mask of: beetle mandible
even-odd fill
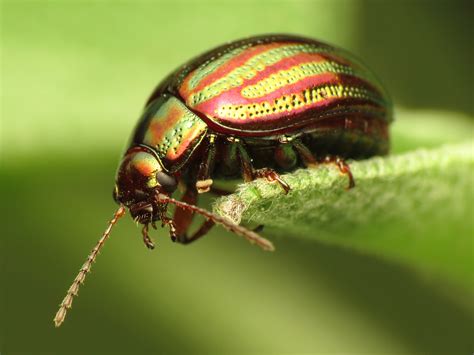
[[[156,228],[156,221],[169,228],[171,240],[187,244],[205,235],[213,225],[217,223],[267,250],[273,250],[273,244],[252,231],[196,206],[199,193],[220,192],[213,187],[214,180],[241,177],[246,181],[263,178],[280,185],[285,194],[292,188],[280,177],[280,173],[291,171],[299,167],[313,167],[323,163],[334,163],[349,180],[349,188],[355,185],[346,158],[358,159],[387,154],[389,147],[388,127],[393,118],[390,100],[384,88],[368,68],[346,51],[315,40],[289,35],[265,35],[234,41],[211,50],[181,66],[160,83],[149,98],[117,171],[114,198],[119,207],[103,235],[85,262],[62,302],[54,320],[56,327],[62,323],[75,295],[114,225],[127,209],[135,221],[142,224],[143,242],[152,250],[155,246],[148,234],[149,225]],[[195,213],[205,216],[203,224],[190,236],[188,230]],[[180,183],[186,190],[179,201],[171,197]],[[176,206],[173,218],[166,215],[169,203]]]

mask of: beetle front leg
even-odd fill
[[[176,233],[176,227],[174,221],[170,218],[164,218],[162,221],[162,225],[164,226],[165,224],[168,225],[169,229],[170,236],[172,241],[174,242],[179,239]]]
[[[214,166],[215,157],[216,151],[216,143],[215,145],[216,136],[213,134],[209,134],[208,146],[206,151],[205,158],[200,164],[199,169],[197,175],[197,180],[195,186],[198,193],[204,193],[209,191],[213,183],[213,181],[210,176],[211,176]]]
[[[145,245],[148,249],[153,250],[155,247],[155,245],[148,233],[149,226],[148,224],[144,224],[142,230],[143,241]]]
[[[198,230],[194,232],[191,236],[188,236],[187,233],[178,236],[178,242],[182,244],[188,244],[200,238],[208,233],[209,231],[215,224],[212,220],[205,220],[201,225]]]
[[[178,208],[176,208],[173,218],[173,224],[175,228],[175,233],[176,239],[172,241],[180,240],[182,235],[186,235],[186,234],[189,229],[193,219],[194,215],[191,211],[186,210]],[[186,190],[181,198],[182,201],[192,205],[196,205],[198,200],[197,193],[193,186],[187,186]]]
[[[188,244],[198,239],[206,234],[214,226],[214,222],[207,220],[203,222],[199,229],[190,236],[187,235],[192,222],[194,215],[193,211],[176,208],[173,219],[167,219],[162,222],[170,226],[170,236],[172,233],[172,240],[184,244]],[[188,187],[181,199],[184,202],[191,205],[196,205],[198,198],[196,191],[193,187]],[[173,227],[173,234],[171,230]]]

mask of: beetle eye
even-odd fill
[[[161,171],[158,171],[156,175],[157,182],[163,187],[165,191],[169,192],[173,192],[175,191],[177,187],[177,183],[176,179],[172,176],[165,173]]]

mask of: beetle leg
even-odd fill
[[[210,177],[211,176],[214,165],[216,150],[216,143],[215,145],[216,136],[213,134],[209,134],[208,145],[204,160],[200,164],[197,176],[196,188],[199,193],[204,193],[209,191],[212,185],[213,181]]]
[[[233,141],[236,146],[237,146],[238,154],[241,163],[241,167],[243,179],[245,182],[249,182],[254,180],[255,178],[254,173],[254,169],[251,162],[251,159],[247,152],[238,139],[234,139]]]
[[[288,193],[291,189],[289,185],[282,179],[281,178],[278,173],[276,173],[273,169],[267,168],[263,168],[261,169],[255,170],[254,173],[255,178],[265,178],[267,181],[272,182],[277,182],[282,189],[284,190],[285,194],[289,194]]]
[[[155,247],[154,243],[148,233],[148,224],[144,224],[142,229],[142,233],[143,239],[145,245],[148,249],[153,250]]]
[[[165,224],[169,226],[169,231],[171,239],[175,243],[177,239],[176,228],[174,221],[170,218],[164,218],[162,221],[163,225],[165,225]]]
[[[211,220],[205,220],[201,225],[198,230],[194,232],[192,236],[188,237],[187,234],[183,234],[178,236],[178,241],[183,244],[188,244],[194,241],[207,234],[211,228],[215,225],[215,222]]]
[[[255,170],[252,165],[251,160],[247,152],[243,146],[237,141],[234,143],[237,144],[238,149],[241,162],[242,172],[244,181],[248,182],[252,181],[257,178],[264,178],[271,182],[277,182],[287,195],[290,190],[290,186],[281,178],[277,172],[272,169],[268,168],[264,168]]]
[[[172,234],[172,240],[184,244],[188,244],[198,239],[206,234],[211,229],[215,222],[208,220],[204,221],[200,228],[190,236],[186,235],[190,227],[194,214],[191,210],[188,210],[177,208],[174,215],[173,219],[164,219],[163,223],[170,225],[170,234]],[[186,203],[192,205],[196,205],[198,197],[194,188],[188,187],[181,200]]]
[[[296,149],[299,155],[305,166],[311,168],[311,167],[315,167],[319,164],[318,163],[317,159],[315,158],[313,154],[307,146],[302,143],[300,139],[296,139],[292,141],[292,146]]]
[[[326,164],[335,164],[338,168],[342,174],[347,175],[349,182],[347,189],[355,188],[355,184],[353,176],[349,166],[342,157],[334,156],[327,156],[321,161],[319,163],[307,146],[302,143],[300,139],[296,139],[291,142],[297,151],[302,160],[306,167],[315,167],[321,163]]]
[[[323,163],[328,164],[335,164],[338,168],[340,171],[340,173],[345,175],[348,177],[349,183],[346,189],[350,189],[354,187],[355,187],[355,183],[350,167],[345,161],[343,158],[336,156],[327,156],[323,161]]]
[[[175,227],[175,234],[178,240],[180,240],[182,235],[186,235],[187,232],[192,222],[194,215],[191,211],[186,210],[178,208],[176,208],[173,218],[173,222]],[[196,205],[198,198],[195,188],[192,186],[188,186],[185,191],[181,199],[182,201],[192,205]]]
[[[296,166],[298,158],[297,153],[296,153],[292,143],[293,139],[292,137],[283,136],[279,138],[279,143],[274,151],[274,160],[282,169],[287,170],[292,170]]]

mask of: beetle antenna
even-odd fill
[[[86,276],[90,271],[93,264],[99,252],[110,235],[112,227],[117,223],[118,219],[124,215],[126,211],[125,206],[121,205],[120,206],[109,223],[105,231],[89,255],[86,261],[81,268],[78,274],[74,280],[61,304],[54,318],[55,327],[58,327],[62,324],[66,316],[67,311],[71,308],[73,299],[78,293],[80,285],[83,283]]]
[[[272,243],[268,240],[260,236],[256,233],[246,228],[236,224],[231,221],[225,217],[219,216],[211,212],[196,206],[172,198],[166,195],[161,193],[157,193],[156,197],[158,202],[163,203],[171,203],[182,209],[191,211],[199,214],[216,223],[222,225],[226,229],[238,235],[243,237],[253,244],[255,243],[259,246],[264,250],[269,251],[274,251],[275,249]]]

